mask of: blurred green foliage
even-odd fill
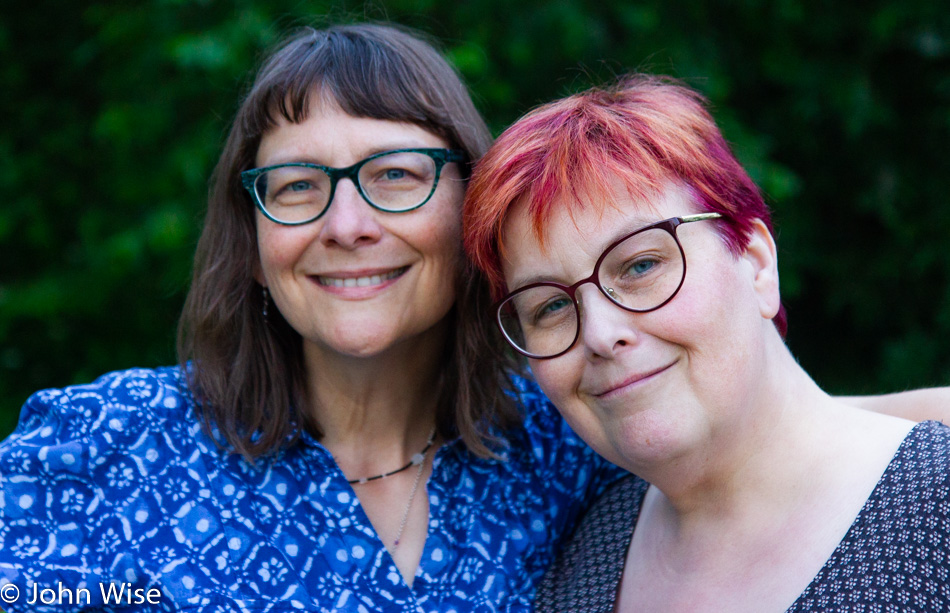
[[[209,177],[239,98],[264,50],[296,25],[367,19],[397,21],[434,35],[472,88],[477,103],[496,133],[532,106],[635,69],[671,74],[706,92],[730,141],[775,208],[781,252],[783,292],[790,316],[789,346],[820,384],[835,392],[889,391],[950,381],[950,13],[933,0],[868,1],[729,0],[715,5],[695,0],[523,0],[395,1],[370,4],[289,0],[151,0],[96,2],[33,1],[29,6],[11,2],[0,5],[0,116],[0,339],[0,436],[12,430],[21,403],[35,389],[86,381],[109,369],[172,363],[176,321],[187,283]]]

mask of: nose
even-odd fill
[[[613,303],[593,284],[589,284],[577,291],[580,327],[578,342],[582,347],[588,359],[610,358],[623,348],[635,345],[639,340],[640,334],[635,324],[635,314],[623,310]]]
[[[352,249],[365,244],[371,244],[379,240],[382,234],[382,229],[377,220],[377,213],[362,197],[351,179],[345,177],[337,183],[333,197],[326,211],[320,221],[321,225],[319,237],[324,245],[342,247],[346,249]]]

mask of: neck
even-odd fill
[[[304,355],[308,376],[308,396],[312,413],[322,432],[321,442],[333,455],[348,477],[354,478],[388,471],[404,463],[406,458],[420,451],[436,423],[436,414],[446,333],[441,328],[370,357],[360,357],[340,354],[322,347],[305,344]]]
[[[742,511],[750,499],[784,500],[786,496],[774,491],[763,498],[763,489],[780,490],[784,487],[795,487],[798,481],[807,475],[809,463],[820,457],[819,450],[829,432],[827,420],[835,417],[837,404],[819,388],[801,368],[776,336],[777,346],[771,347],[754,376],[748,378],[752,383],[743,390],[735,389],[712,412],[720,416],[717,421],[712,422],[696,441],[675,458],[647,467],[637,467],[632,471],[647,480],[661,492],[673,513],[681,519],[690,517],[729,516]]]

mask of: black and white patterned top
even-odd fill
[[[885,613],[950,612],[950,428],[937,422],[923,422],[908,434],[844,538],[808,587],[789,608],[786,613],[837,612]],[[612,612],[628,547],[648,484],[633,475],[614,484],[591,508],[539,587],[536,605],[538,612]]]

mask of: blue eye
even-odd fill
[[[306,181],[297,181],[288,185],[286,188],[291,191],[303,191],[311,188],[311,184]]]
[[[548,313],[556,311],[561,309],[567,306],[570,301],[564,298],[557,300],[553,301],[543,307],[541,310],[542,313]]]
[[[405,178],[407,173],[406,170],[398,168],[392,168],[385,171],[385,178],[388,180],[399,180]]]
[[[631,263],[628,268],[628,272],[638,276],[646,274],[658,264],[657,259],[641,259]]]
[[[571,306],[571,302],[569,298],[565,297],[554,299],[542,305],[535,310],[534,320],[536,323],[547,317],[558,314]]]

